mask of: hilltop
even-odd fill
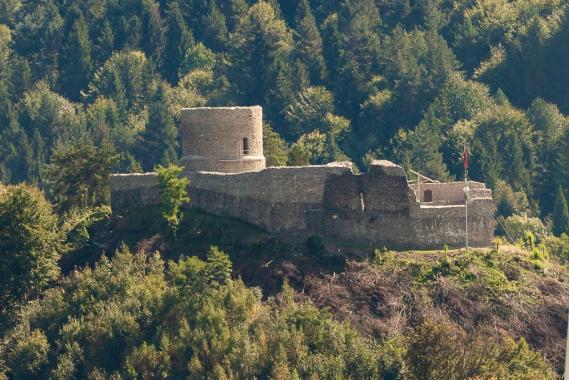
[[[566,311],[569,304],[569,267],[558,258],[510,245],[502,245],[493,249],[394,252],[382,247],[373,247],[340,241],[325,241],[317,237],[306,240],[277,238],[241,221],[213,216],[194,209],[185,211],[178,234],[175,239],[169,234],[157,208],[146,208],[106,221],[92,237],[93,244],[63,258],[64,268],[98,259],[102,245],[106,245],[106,252],[110,253],[123,242],[134,250],[148,254],[159,250],[164,258],[178,259],[181,255],[204,257],[213,244],[228,253],[234,265],[233,273],[250,286],[261,286],[265,298],[278,293],[285,279],[293,286],[299,298],[330,310],[337,320],[347,322],[365,336],[377,339],[403,337],[425,322],[448,325],[453,334],[465,334],[465,341],[497,337],[517,339],[524,338],[532,348],[540,352],[557,371],[562,371],[566,324]]]

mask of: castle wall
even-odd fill
[[[421,201],[425,203],[425,191],[431,191],[433,204],[437,204],[441,205],[446,204],[464,204],[465,200],[465,196],[464,187],[467,185],[462,180],[461,182],[439,183],[421,183],[418,187],[416,182],[410,185],[417,195],[417,197],[421,196]],[[467,182],[472,196],[479,197],[491,197],[491,191],[485,188],[484,184],[476,182],[471,181]],[[419,190],[421,194],[417,194]]]
[[[181,135],[183,155],[181,162],[186,171],[210,171],[232,173],[260,170],[266,167],[263,152],[263,145],[262,108],[258,106],[253,107],[213,107],[189,108],[181,110]]]
[[[319,166],[270,168],[255,172],[233,174],[200,172],[184,173],[191,180],[188,189],[191,200],[191,205],[217,215],[239,218],[273,233],[305,236],[318,235],[354,241],[369,242],[391,248],[440,248],[445,244],[451,247],[464,245],[465,233],[465,204],[436,205],[420,203],[416,198],[414,190],[408,185],[406,176],[401,167],[385,161],[372,163],[369,174],[355,175],[347,164],[338,164]],[[111,178],[113,210],[117,211],[159,203],[156,174],[142,175],[118,175]],[[471,199],[469,209],[470,242],[472,246],[485,246],[491,244],[494,230],[493,215],[493,202],[488,192],[480,191]],[[483,191],[483,184],[473,183],[472,187]],[[456,185],[451,185],[447,191],[454,195]]]

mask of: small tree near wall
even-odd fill
[[[176,231],[181,220],[181,207],[184,203],[188,203],[190,199],[187,194],[186,188],[189,183],[189,179],[185,178],[180,178],[179,175],[182,171],[182,168],[173,164],[165,167],[159,165],[156,170],[158,174],[159,188],[161,202],[162,214],[167,222],[171,232],[175,235]]]

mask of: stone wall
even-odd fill
[[[319,166],[268,168],[260,171],[234,174],[199,172],[184,173],[191,180],[188,190],[191,200],[191,205],[217,215],[239,218],[275,234],[288,234],[304,236],[318,235],[360,242],[371,242],[377,245],[393,248],[440,248],[444,245],[453,246],[463,246],[465,237],[465,204],[424,204],[419,202],[402,168],[387,161],[375,161],[370,167],[369,173],[358,175],[353,173],[348,162]],[[125,209],[155,204],[159,201],[156,176],[152,174],[142,175],[119,175],[111,177],[113,210],[120,212]],[[493,214],[494,208],[491,196],[481,184],[474,184],[479,191],[470,201],[469,214],[470,244],[474,246],[485,246],[491,244],[494,230]],[[456,185],[452,183],[446,191],[442,183],[435,187],[442,193],[455,194]]]
[[[416,182],[410,185],[417,195],[417,197],[421,196],[421,202],[426,202],[425,197],[425,192],[430,191],[432,195],[432,203],[436,205],[453,204],[464,204],[465,200],[465,194],[464,189],[466,185],[463,181],[461,182],[439,183],[420,183],[418,186]],[[484,184],[479,182],[469,181],[468,186],[470,190],[470,196],[481,197],[491,197],[491,191],[485,188]]]
[[[262,107],[257,106],[252,107],[213,107],[189,108],[181,110],[181,134],[183,156],[180,163],[187,171],[207,171],[231,173],[260,170],[266,167],[263,149]]]

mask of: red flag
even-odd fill
[[[464,168],[466,171],[469,167],[469,152],[467,147],[465,147],[463,153],[463,162]]]

